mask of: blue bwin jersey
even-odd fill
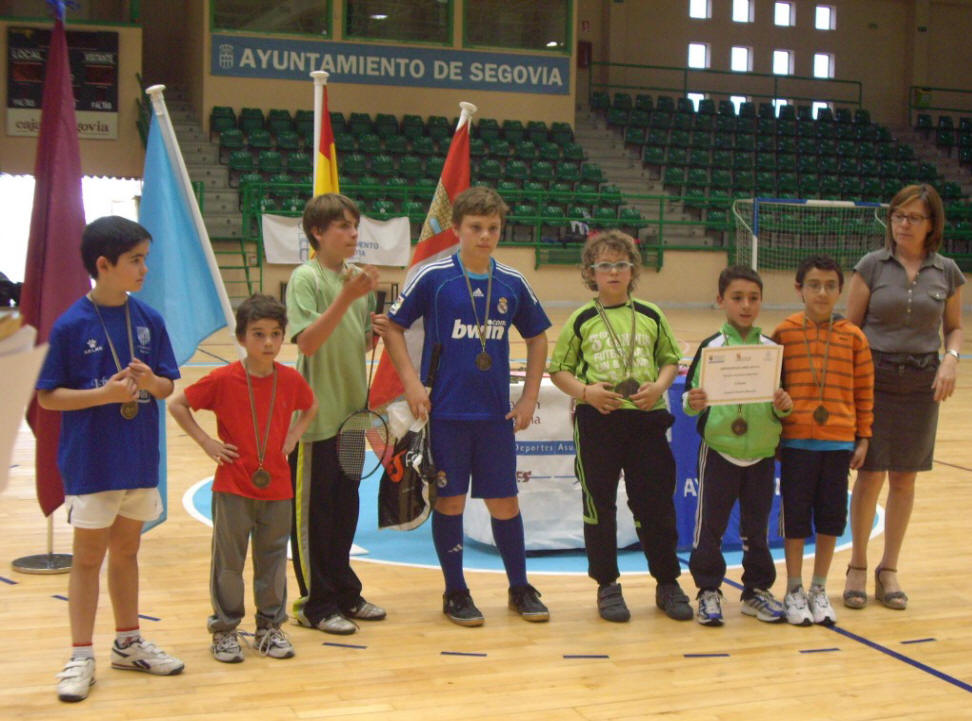
[[[501,420],[510,410],[509,387],[509,333],[511,325],[526,339],[545,331],[551,324],[526,279],[517,270],[491,259],[492,285],[488,323],[484,331],[486,351],[491,357],[493,366],[487,371],[478,370],[475,359],[482,349],[472,302],[481,324],[486,317],[488,276],[469,274],[474,297],[471,301],[458,254],[425,266],[408,284],[389,311],[389,318],[406,329],[419,318],[424,318],[425,338],[422,354],[421,377],[426,378],[433,344],[442,343],[438,372],[431,398],[431,415],[438,419],[469,420]]]

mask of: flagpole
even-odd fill
[[[329,76],[329,72],[322,70],[316,70],[309,73],[314,83],[314,116],[313,165],[312,186],[317,180],[320,161],[320,155],[321,117],[323,110],[323,103],[324,87],[327,83]]]
[[[188,173],[163,96],[165,85],[159,84],[145,89],[151,101],[153,110],[158,119],[163,141],[173,166],[178,169],[180,187],[186,198],[198,236],[202,242],[202,249],[213,278],[221,278],[219,269],[199,207],[192,189]],[[234,331],[236,323],[233,309],[228,297],[224,283],[214,283],[227,324],[226,327],[241,359],[245,354],[235,336]]]

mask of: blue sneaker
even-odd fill
[[[754,616],[761,621],[771,623],[777,623],[785,620],[786,614],[783,604],[773,596],[770,591],[763,589],[748,590],[743,593],[749,593],[753,595],[741,599],[741,610],[744,615]]]
[[[719,590],[703,590],[699,592],[697,599],[698,603],[698,609],[696,615],[696,619],[701,625],[708,626],[719,626],[723,625],[723,617],[721,605],[722,595]]]

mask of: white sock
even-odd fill
[[[72,645],[70,654],[70,658],[75,659],[88,659],[86,658],[94,659],[93,644],[86,644],[84,645]]]

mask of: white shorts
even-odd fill
[[[162,511],[162,501],[157,487],[106,491],[80,495],[65,495],[65,505],[67,509],[69,523],[76,528],[97,529],[110,527],[118,516],[144,522],[152,521],[159,517]]]

